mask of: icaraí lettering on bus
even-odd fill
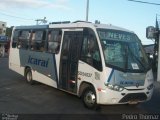
[[[28,63],[40,66],[45,67],[47,68],[48,66],[49,59],[45,60],[40,59],[31,57],[32,56],[29,56],[28,61]]]

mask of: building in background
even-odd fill
[[[5,22],[0,21],[0,57],[4,57],[5,53],[5,45],[7,44],[8,40],[6,34],[6,27],[7,23]]]
[[[6,35],[6,27],[7,23],[5,22],[0,21],[0,35]]]

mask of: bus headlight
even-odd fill
[[[154,87],[153,83],[146,88],[149,90],[150,90]]]
[[[110,83],[105,83],[105,87],[106,85],[107,87],[108,88],[115,91],[119,91],[120,92],[124,90],[124,87],[116,85],[108,84]]]

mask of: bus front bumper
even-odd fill
[[[144,102],[150,100],[152,96],[153,92],[153,89],[149,90],[147,88],[143,90],[127,90],[125,89],[121,92],[111,90],[107,88],[105,89],[107,90],[104,90],[98,91],[99,95],[99,100],[96,101],[98,102],[96,103],[105,105],[109,104],[113,105],[114,104],[136,104],[140,102]]]

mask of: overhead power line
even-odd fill
[[[33,20],[31,21],[35,20],[33,19],[24,18],[12,15],[1,12],[0,13],[0,14],[6,16],[19,19],[26,20]]]
[[[129,1],[141,3],[148,4],[156,5],[160,5],[160,3],[155,3],[142,1],[134,0],[127,0]]]

